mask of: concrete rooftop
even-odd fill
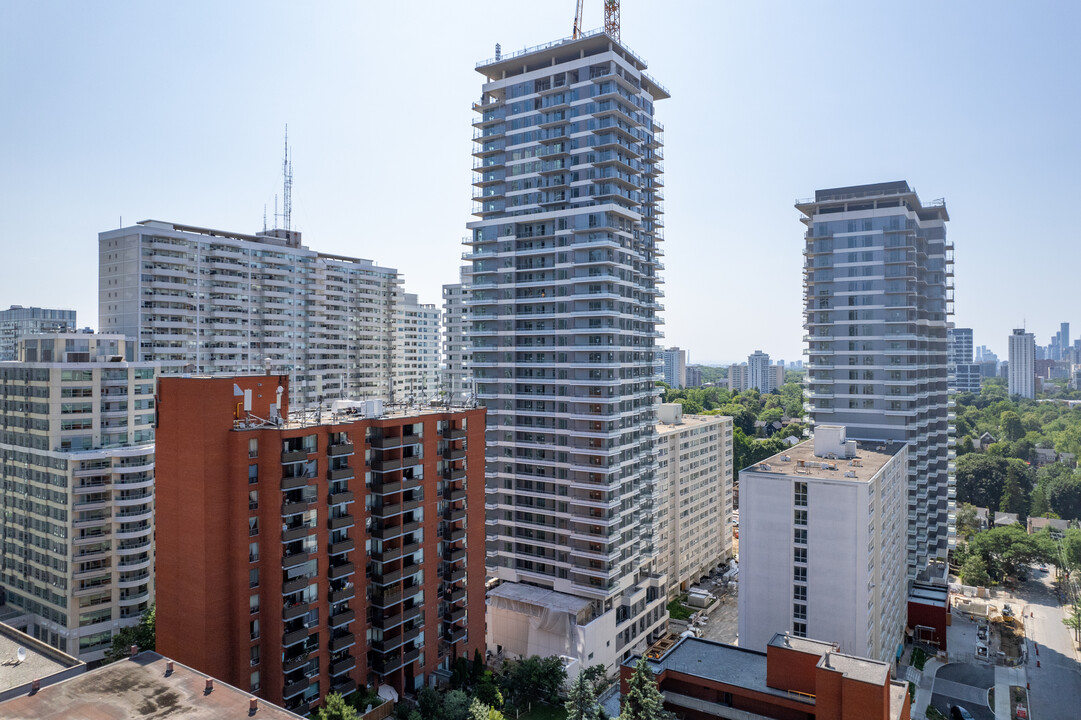
[[[855,457],[831,459],[815,456],[814,451],[814,439],[796,445],[769,458],[742,470],[741,472],[765,472],[775,474],[865,482],[870,480],[899,452],[904,448],[904,444],[896,443],[888,444],[877,442],[857,441],[857,451]],[[835,465],[835,469],[823,469],[823,463],[828,467]],[[854,473],[855,477],[846,477],[846,473]]]

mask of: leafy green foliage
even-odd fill
[[[554,703],[558,702],[558,693],[566,679],[566,672],[560,659],[555,656],[544,658],[533,656],[532,657],[506,661],[499,682],[504,699],[508,706],[521,710],[526,709],[532,702],[541,701]]]
[[[960,576],[963,583],[970,586],[985,587],[990,584],[990,579],[986,568],[986,564],[980,555],[970,555],[965,562],[960,571]]]
[[[597,710],[596,697],[593,684],[587,676],[585,671],[579,673],[571,688],[565,705],[567,712],[567,720],[596,720]]]
[[[975,534],[962,551],[962,577],[964,578],[965,569],[974,557],[982,561],[990,580],[1001,581],[1007,576],[1021,577],[1029,564],[1053,562],[1057,555],[1057,548],[1046,528],[1033,535],[1028,535],[1025,529],[1018,524],[1006,527],[999,527]],[[971,568],[974,573],[978,566],[972,565]]]
[[[105,653],[104,662],[109,663],[129,657],[130,647],[135,644],[140,651],[155,650],[156,644],[155,626],[156,622],[156,606],[152,604],[143,614],[137,624],[132,626],[123,628],[113,634],[111,647]]]
[[[478,699],[474,699],[471,704],[469,710],[468,720],[504,720],[503,714],[499,711],[485,704]]]
[[[315,716],[316,720],[357,720],[360,716],[355,708],[345,700],[341,694],[334,692],[330,692],[324,699],[323,705],[316,711]]]
[[[663,698],[657,687],[656,681],[647,661],[641,657],[631,677],[627,682],[628,692],[622,696],[619,720],[663,720],[668,718],[672,715],[663,709]]]

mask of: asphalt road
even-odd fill
[[[931,705],[948,717],[950,705],[960,705],[970,712],[975,720],[995,720],[994,713],[987,704],[988,690],[994,686],[995,675],[993,666],[973,663],[950,663],[940,668],[936,674],[932,691]]]
[[[1031,641],[1038,644],[1039,655],[1030,650],[1027,672],[1030,686],[1031,719],[1036,720],[1077,720],[1081,715],[1081,667],[1076,660],[1068,628],[1062,623],[1065,613],[1051,590],[1052,573],[1037,572],[1014,593],[1028,604],[1027,610],[1035,616],[1025,618],[1026,632]]]

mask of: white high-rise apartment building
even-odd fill
[[[815,424],[843,425],[852,439],[908,444],[908,572],[913,580],[934,558],[943,558],[954,542],[954,441],[947,363],[947,330],[953,311],[953,245],[945,238],[948,214],[943,200],[924,205],[905,181],[818,190],[814,199],[796,202],[805,226],[805,318],[809,356],[808,413]]]
[[[660,354],[664,382],[673,388],[681,389],[686,387],[686,370],[687,352],[678,347],[664,348]]]
[[[756,350],[754,354],[750,355],[746,364],[729,366],[728,377],[728,388],[735,392],[742,392],[756,387],[761,393],[767,393],[784,386],[785,369],[783,364],[770,364],[770,355]]]
[[[440,352],[440,310],[433,304],[419,303],[417,295],[406,293],[397,309],[395,344],[395,368],[393,382],[393,398],[398,401],[415,402],[428,402],[438,398],[440,374],[439,364]]]
[[[973,328],[947,328],[947,362],[952,364],[973,363]]]
[[[16,361],[0,362],[0,496],[5,511],[0,517],[2,572],[0,579],[7,607],[20,614],[4,621],[86,662],[102,659],[117,629],[135,624],[154,599],[154,445],[156,366],[151,363],[132,362],[134,347],[124,336],[64,333],[21,337]]]
[[[72,310],[25,307],[13,304],[8,310],[0,310],[0,361],[17,360],[17,341],[20,336],[43,333],[72,332],[76,330],[76,311]]]
[[[656,496],[654,526],[657,566],[667,577],[667,594],[670,599],[683,592],[733,556],[732,514],[733,506],[733,418],[724,416],[683,415],[681,403],[661,404],[658,413],[658,467],[655,484]]]
[[[466,273],[463,267],[461,283],[443,285],[443,379],[442,388],[453,402],[462,403],[473,395],[472,373],[469,367],[469,348],[467,334],[469,321],[468,310],[464,302],[469,296]]]
[[[491,576],[502,583],[488,592],[489,648],[512,655],[561,654],[610,668],[666,631],[665,580],[652,563],[657,390],[654,385],[658,331],[661,218],[661,125],[654,120],[654,103],[669,94],[645,73],[645,63],[622,43],[598,31],[478,64],[485,79],[475,121],[476,221],[470,223],[472,369],[480,402],[487,407],[488,562]],[[538,629],[536,615],[552,618]]]
[[[891,663],[898,645],[904,641],[907,590],[904,543],[908,445],[902,443],[846,442],[845,427],[818,425],[814,438],[740,472],[741,535],[738,616],[740,647],[761,651],[776,633],[788,631],[797,636],[818,638],[840,644],[840,651]]]
[[[99,320],[102,331],[139,338],[138,360],[160,362],[163,375],[188,372],[204,374],[265,372],[268,358],[272,373],[289,375],[293,406],[313,405],[321,400],[390,397],[395,353],[394,342],[401,281],[396,270],[380,267],[370,261],[316,252],[300,244],[300,232],[277,230],[251,235],[149,220],[133,226],[99,233]]]
[[[973,363],[973,332],[971,328],[947,328],[947,357],[948,377],[951,390],[955,392],[966,392],[979,393],[981,386],[981,373],[979,364]]]
[[[1035,343],[1034,334],[1028,333],[1023,329],[1014,329],[1008,340],[1008,395],[1029,398],[1035,398]]]

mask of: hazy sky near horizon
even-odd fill
[[[151,218],[244,232],[258,231],[281,191],[282,134],[287,123],[294,160],[294,225],[313,249],[373,259],[404,273],[406,290],[440,304],[442,283],[455,282],[472,205],[472,110],[483,80],[473,66],[494,55],[495,42],[507,53],[570,35],[575,1],[530,3],[501,0],[387,2],[41,2],[6,0],[0,6],[0,308],[15,304],[75,308],[81,325],[97,325],[97,232]],[[689,348],[692,362],[741,360],[757,348],[790,361],[802,354],[802,228],[793,201],[824,187],[907,179],[925,201],[945,197],[956,254],[956,325],[974,327],[975,345],[987,345],[1004,357],[1009,330],[1024,323],[1042,345],[1067,320],[1081,338],[1077,301],[1081,196],[1081,3],[1059,2],[657,2],[622,0],[622,37],[673,95],[656,107],[665,128],[665,344]],[[586,0],[585,28],[602,25],[602,0]]]

